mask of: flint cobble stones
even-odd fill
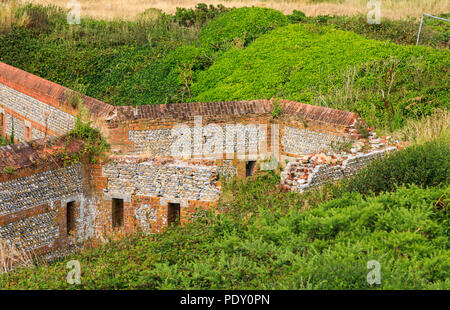
[[[60,200],[65,197],[70,197],[81,193],[81,164],[76,165],[56,170],[52,170],[29,176],[0,183],[0,216],[6,215],[34,207],[40,205]]]
[[[171,151],[170,147],[175,140],[175,138],[173,137],[170,129],[157,129],[153,130],[133,131],[129,131],[129,139],[134,142],[135,147],[134,152],[136,154],[145,154],[156,157],[161,156],[167,156]]]
[[[316,153],[330,150],[333,142],[340,143],[346,142],[345,138],[338,136],[309,130],[305,129],[301,129],[290,127],[285,127],[284,134],[282,138],[282,144],[285,148],[285,152],[292,154],[297,154],[299,155]]]
[[[10,223],[6,225],[0,226],[0,239],[7,240],[10,244],[14,244],[18,250],[25,250],[29,251],[40,248],[44,246],[52,246],[59,235],[59,228],[56,222],[57,210],[51,210],[51,211]]]
[[[0,84],[0,104],[12,110],[28,119],[40,124],[45,127],[46,123],[48,128],[60,134],[63,134],[72,129],[75,123],[75,117],[69,114],[24,94],[2,84]]]
[[[103,175],[108,178],[108,191],[128,195],[133,195],[152,197],[161,197],[169,199],[186,199],[202,201],[215,201],[220,193],[220,189],[217,184],[217,167],[213,166],[197,166],[181,162],[177,163],[158,164],[151,160],[143,163],[133,163],[111,162],[103,168]]]
[[[181,138],[180,132],[172,131],[172,129],[158,129],[135,131],[129,131],[129,139],[134,142],[134,150],[132,153],[136,155],[144,154],[148,156],[159,157],[167,157],[172,156],[172,146],[176,143],[178,139],[189,139],[187,144],[185,140],[179,141],[181,145],[189,145],[190,147],[190,154],[195,154],[197,150],[203,150],[205,157],[211,157],[208,153],[216,154],[216,145],[222,148],[222,152],[242,152],[257,153],[260,141],[266,140],[266,132],[262,130],[255,124],[229,124],[227,125],[217,125],[191,128],[187,127],[183,129]],[[193,134],[201,135],[200,141],[195,141]],[[231,149],[226,149],[228,144]]]
[[[326,163],[316,164],[317,162],[314,156],[301,159],[291,162],[287,165],[285,170],[282,174],[282,183],[287,186],[292,190],[301,192],[307,189],[316,187],[335,180],[354,175],[371,161],[383,156],[388,152],[396,150],[396,147],[389,147],[379,150],[374,150],[368,153],[359,153],[354,155],[350,155],[344,159],[334,164]]]

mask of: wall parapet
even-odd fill
[[[35,140],[29,143],[24,142],[17,144],[0,147],[0,173],[4,172],[2,177],[0,174],[0,182],[5,176],[5,169],[12,169],[17,170],[36,167],[38,164],[42,164],[46,162],[53,164],[57,162],[57,157],[54,156],[63,152],[67,155],[75,154],[81,150],[83,146],[83,141],[71,138],[67,139],[64,137],[59,137],[57,138],[47,138]]]
[[[77,107],[73,107],[68,101],[69,97],[74,93],[79,95],[78,93],[70,89],[32,74],[4,63],[0,62],[0,83],[20,92],[66,112],[73,115],[77,115],[78,111]],[[98,118],[105,118],[108,116],[114,111],[114,107],[101,101],[91,97],[80,95],[82,101],[82,105],[89,110],[90,114]]]

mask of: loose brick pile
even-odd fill
[[[327,153],[314,153],[303,156],[288,163],[281,175],[281,183],[284,189],[287,190],[302,192],[305,190],[312,188],[346,177],[354,175],[370,161],[385,155],[387,153],[397,149],[397,141],[384,138],[376,138],[372,132],[368,139],[361,139],[352,144],[352,148],[339,154]]]

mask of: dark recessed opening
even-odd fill
[[[123,226],[124,220],[123,221],[124,215],[124,203],[123,199],[112,199],[112,223],[113,229],[116,228],[120,228]]]
[[[255,170],[256,166],[256,161],[247,161],[246,164],[246,177],[252,176],[254,173],[256,169]]]
[[[27,140],[31,140],[32,135],[31,132],[31,128],[29,127],[25,127],[24,140],[29,141]]]
[[[168,222],[169,226],[174,225],[179,225],[180,223],[180,204],[178,203],[169,203],[168,206]]]
[[[4,136],[5,135],[4,132],[3,124],[4,122],[4,114],[2,113],[0,113],[0,136]]]
[[[67,236],[75,231],[75,202],[73,201],[67,203],[66,214],[66,220]]]

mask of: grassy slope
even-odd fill
[[[130,237],[98,248],[88,249],[84,253],[50,265],[14,272],[0,277],[0,288],[49,289],[77,288],[90,289],[341,289],[367,289],[367,261],[377,259],[382,265],[382,284],[377,288],[388,289],[449,289],[450,254],[448,240],[449,220],[441,205],[435,204],[449,193],[450,187],[423,189],[415,187],[399,189],[395,192],[364,199],[360,194],[347,194],[342,197],[320,205],[307,212],[302,211],[303,201],[294,195],[276,193],[274,186],[279,180],[278,175],[269,175],[245,184],[239,184],[232,193],[239,198],[237,213],[214,216],[210,214],[184,228],[171,230],[153,239],[145,236]],[[82,268],[82,286],[70,286],[65,281],[67,270],[65,264],[70,259],[80,260]]]
[[[248,180],[227,183],[219,204],[222,214],[207,213],[185,227],[171,229],[158,236],[133,236],[101,246],[87,249],[82,253],[55,263],[31,269],[20,270],[0,276],[0,288],[49,289],[242,289],[370,289],[366,281],[367,262],[374,259],[380,262],[382,275],[381,289],[450,289],[450,257],[449,242],[450,220],[447,210],[450,176],[448,163],[450,150],[447,137],[407,149],[370,166],[355,178],[354,182],[332,185],[303,195],[278,192],[279,175],[273,172]],[[70,259],[79,259],[82,269],[82,285],[70,287],[66,282],[66,262]],[[390,180],[394,192],[363,196],[358,191],[372,190],[377,193],[386,178]],[[396,188],[393,184],[417,183],[424,188],[413,186]],[[434,159],[422,162],[420,157],[425,151]],[[374,180],[367,186],[363,182],[369,173]],[[405,180],[402,176],[401,170],[409,177]],[[425,188],[427,184],[438,186]]]
[[[112,104],[123,105],[136,105],[201,100],[221,100],[283,97],[360,112],[373,127],[401,127],[404,119],[430,113],[434,107],[448,108],[447,91],[449,80],[448,68],[449,64],[448,49],[436,50],[367,40],[351,32],[330,30],[329,26],[358,32],[366,37],[384,40],[389,39],[405,44],[413,43],[416,25],[408,21],[385,21],[382,25],[368,26],[363,17],[324,17],[307,18],[292,16],[287,18],[277,11],[259,8],[243,8],[221,15],[222,10],[182,12],[175,16],[164,15],[158,19],[140,18],[133,21],[115,21],[107,22],[84,18],[80,26],[68,27],[64,12],[47,8],[27,7],[31,22],[26,26],[14,26],[8,31],[0,31],[0,60]],[[449,41],[445,28],[436,35],[437,44]],[[392,87],[389,72],[394,63]],[[185,27],[186,17],[190,18],[189,27]],[[289,21],[302,24],[285,26]],[[220,15],[208,25],[209,18]],[[386,96],[386,103],[382,99],[382,90]]]
[[[192,88],[193,97],[191,101],[236,100],[279,97],[314,104],[327,105],[334,108],[357,111],[372,125],[383,125],[387,120],[388,112],[382,99],[382,92],[384,92],[388,102],[393,104],[395,123],[395,127],[401,127],[401,120],[422,113],[428,114],[435,107],[449,108],[447,87],[450,82],[448,72],[450,61],[448,51],[421,47],[405,46],[365,39],[354,33],[337,30],[327,27],[320,27],[300,24],[280,28],[261,37],[245,49],[231,49],[222,56],[207,70],[199,74]],[[390,72],[393,68],[393,77],[391,85]]]

